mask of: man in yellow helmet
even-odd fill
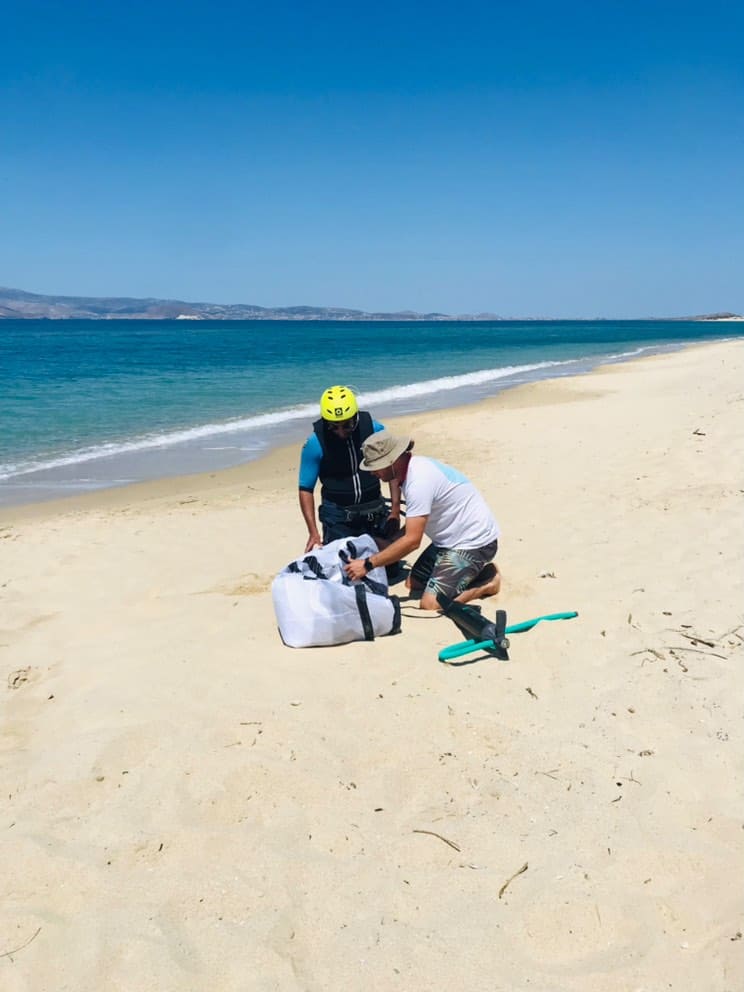
[[[305,551],[339,538],[357,536],[366,532],[383,543],[398,531],[400,514],[400,488],[396,480],[390,483],[391,509],[383,498],[379,479],[360,468],[362,443],[374,433],[385,428],[366,411],[360,411],[354,393],[347,386],[332,386],[323,392],[320,402],[320,417],[313,425],[313,431],[303,446],[299,472],[299,503],[308,531],[308,538]],[[319,478],[321,482],[321,502],[317,512],[323,531],[322,542],[316,521],[314,491]]]

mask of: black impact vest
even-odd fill
[[[372,417],[367,411],[359,411],[357,426],[348,439],[341,439],[332,431],[328,430],[323,420],[319,419],[312,425],[322,450],[322,455],[319,472],[321,484],[321,500],[343,506],[365,503],[381,497],[380,481],[369,472],[361,471],[358,466],[362,460],[361,443],[374,433]]]

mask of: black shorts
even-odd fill
[[[366,533],[373,537],[385,536],[384,530],[389,514],[389,508],[384,498],[380,498],[364,504],[356,504],[344,507],[328,502],[320,503],[318,515],[323,527],[323,545],[341,538],[356,537]]]

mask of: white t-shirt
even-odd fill
[[[481,495],[465,476],[450,466],[427,457],[413,455],[410,459],[402,491],[406,504],[406,517],[428,516],[425,532],[433,544],[441,548],[476,549],[484,546],[499,538],[500,529],[490,510]]]

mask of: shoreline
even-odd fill
[[[204,485],[209,489],[214,488],[207,480],[240,478],[246,471],[250,482],[250,467],[266,461],[286,450],[293,450],[302,444],[312,423],[310,415],[306,424],[291,431],[298,437],[270,445],[266,450],[241,463],[227,467],[166,475],[118,485],[101,485],[89,490],[66,495],[56,494],[42,499],[23,499],[17,502],[0,503],[0,523],[26,511],[26,516],[38,516],[36,508],[50,507],[50,512],[64,512],[65,506],[74,511],[77,507],[117,506],[131,497],[116,498],[115,493],[141,494],[144,499],[166,496],[168,492],[177,493]],[[451,411],[471,408],[484,404],[503,402],[505,407],[512,405],[507,397],[541,385],[599,374],[605,369],[698,348],[715,347],[735,339],[721,339],[711,342],[698,342],[661,346],[649,346],[647,354],[605,360],[582,371],[572,371],[566,374],[557,373],[526,382],[503,386],[490,396],[466,398],[448,405],[434,405],[415,411],[381,416],[387,425],[393,426],[411,417],[447,415]]]
[[[744,650],[744,574],[741,563],[741,425],[744,396],[744,342],[733,341],[606,366],[586,376],[541,381],[474,405],[401,418],[390,425],[415,437],[416,450],[455,465],[482,491],[500,523],[501,594],[481,604],[487,617],[504,608],[510,622],[575,609],[579,617],[513,635],[507,662],[480,655],[450,666],[437,662],[439,649],[462,639],[452,623],[403,601],[401,634],[334,647],[292,651],[279,640],[271,600],[272,578],[304,547],[305,529],[297,504],[297,449],[287,447],[242,468],[20,508],[0,525],[0,737],[6,896],[0,903],[0,929],[15,960],[6,967],[8,990],[199,989],[385,989],[462,988],[488,992],[495,986],[581,992],[667,988],[725,991],[742,987],[741,894],[731,881],[743,860],[741,673]]]

